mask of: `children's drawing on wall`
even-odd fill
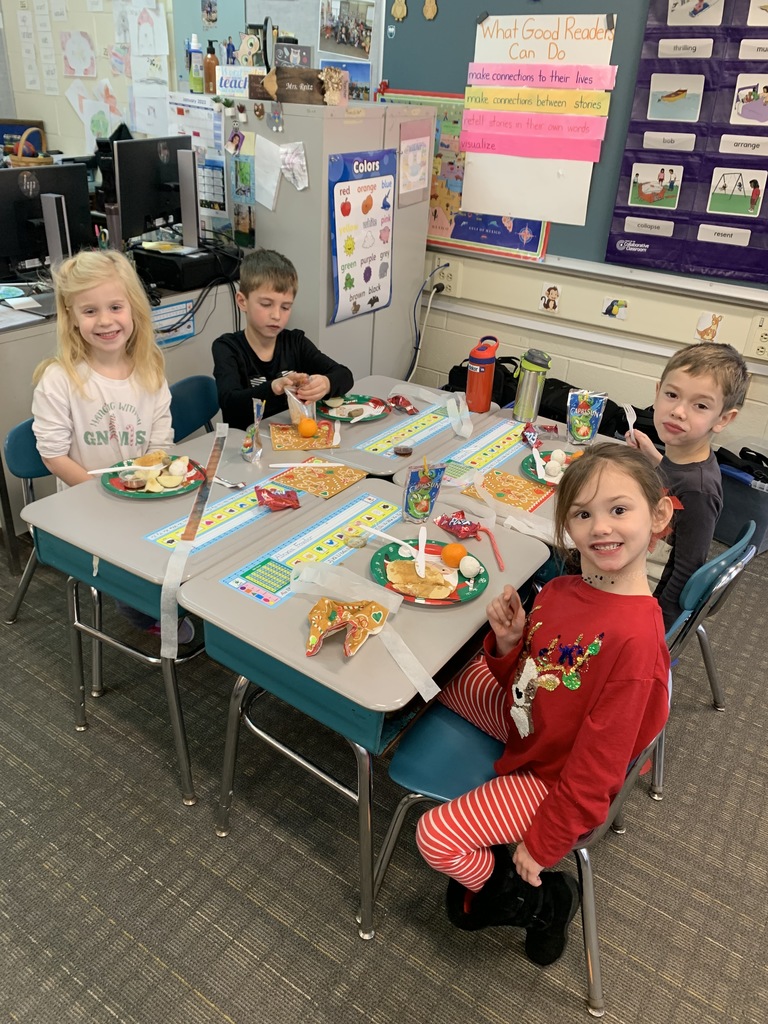
[[[733,216],[756,217],[760,210],[768,176],[768,172],[761,170],[738,168],[714,167],[712,175],[707,209],[708,213]]]
[[[724,5],[723,0],[668,0],[668,9],[667,24],[671,26],[685,26],[689,27],[712,26],[718,26],[722,24]]]
[[[723,318],[722,314],[711,312],[702,312],[699,316],[694,335],[694,341],[700,341],[713,342],[718,340],[718,332]]]
[[[625,320],[627,315],[628,305],[627,300],[613,297],[604,297],[601,312],[603,316],[613,320]]]
[[[540,300],[540,308],[546,312],[551,313],[555,313],[559,311],[561,290],[559,285],[553,283],[549,283],[543,288]]]
[[[749,26],[764,27],[768,26],[768,4],[763,0],[750,0],[750,4],[747,16],[746,24]]]
[[[705,82],[705,75],[671,74],[651,74],[647,119],[686,122],[696,122],[699,117]]]
[[[218,23],[218,0],[201,0],[201,9],[203,28],[208,29],[214,26]]]
[[[680,165],[635,163],[632,167],[630,188],[628,198],[629,205],[642,206],[652,205],[657,209],[677,209],[684,168]]]
[[[737,79],[730,122],[735,123],[764,124],[768,123],[768,75],[740,74]]]
[[[96,77],[96,64],[94,47],[89,33],[80,31],[70,32],[60,32],[60,42],[63,58],[63,73],[65,77]]]
[[[374,28],[375,0],[321,0],[318,49],[322,51],[360,60],[368,60]]]

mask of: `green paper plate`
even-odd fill
[[[125,489],[118,473],[113,472],[103,474],[100,479],[103,487],[109,492],[124,498],[136,500],[161,500],[189,493],[197,489],[205,479],[205,468],[190,458],[189,465],[196,470],[195,475],[189,479],[184,486],[174,489],[165,489],[161,492],[149,492],[142,490],[135,491]],[[133,463],[128,460],[115,465],[131,468]],[[179,457],[171,458],[172,463]],[[133,468],[141,469],[141,466]]]
[[[557,486],[559,480],[555,481],[547,478],[543,481],[540,480],[536,473],[534,458],[532,454],[529,454],[521,461],[520,468],[522,475],[537,483],[545,483],[551,486]],[[549,460],[551,455],[551,451],[540,451],[541,458],[546,464]],[[565,465],[567,466],[570,462],[573,452],[566,452],[567,457]]]
[[[389,414],[391,410],[385,402],[383,409],[377,404],[384,401],[373,396],[350,394],[344,396],[344,405],[329,408],[323,400],[318,403],[323,415],[329,419],[347,423],[368,422],[375,421],[383,418]],[[343,410],[361,406],[366,409],[366,415],[350,418]]]
[[[470,601],[480,596],[486,589],[489,583],[488,571],[481,561],[481,572],[471,581],[457,570],[459,582],[455,590],[448,597],[440,599],[420,598],[402,594],[403,601],[428,606],[449,606]],[[384,546],[373,554],[370,564],[371,573],[375,582],[396,593],[400,593],[388,580],[386,570],[387,562],[403,560],[398,553],[402,544],[418,545],[418,539],[406,539],[399,544],[393,543]],[[438,555],[447,542],[427,540],[425,553]]]

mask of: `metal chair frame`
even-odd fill
[[[594,879],[589,851],[610,829],[619,835],[625,832],[622,808],[658,740],[658,735],[632,763],[621,788],[611,802],[605,821],[578,841],[571,851],[576,861],[581,897],[582,932],[585,950],[587,982],[587,1009],[591,1016],[600,1017],[605,1013],[596,912]],[[411,768],[419,772],[419,763],[426,764],[423,758],[411,759],[409,747],[418,750],[419,733],[432,712],[437,711],[441,717],[436,728],[446,734],[443,742],[431,736],[429,745],[439,749],[466,753],[473,745],[482,745],[483,757],[488,757],[486,780],[468,779],[464,793],[481,782],[495,777],[493,749],[500,756],[504,745],[493,740],[471,723],[442,705],[436,704],[417,720],[405,735],[390,764],[390,777],[405,788],[413,789],[413,783],[405,778]],[[392,817],[374,867],[374,899],[379,892],[407,814],[412,807],[422,802],[439,803],[453,798],[457,793],[438,793],[433,788],[431,792],[408,792],[399,802]],[[397,758],[401,750],[408,750],[408,764],[401,775]],[[427,761],[427,768],[432,784],[440,773],[430,769]],[[480,767],[475,763],[470,770],[476,777]],[[451,786],[456,785],[455,771]]]
[[[733,546],[703,565],[690,577],[680,597],[681,614],[667,632],[667,642],[672,660],[678,659],[693,635],[697,637],[712,694],[714,708],[719,711],[725,711],[724,692],[704,622],[723,606],[741,573],[756,553],[756,546],[749,544],[755,529],[755,521],[748,521]],[[665,744],[665,729],[656,747],[649,796],[658,802],[663,799]]]

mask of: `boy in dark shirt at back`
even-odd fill
[[[353,376],[349,369],[321,352],[305,335],[302,330],[286,330],[298,286],[298,277],[293,264],[284,256],[272,250],[259,250],[246,255],[241,264],[239,287],[236,297],[238,307],[246,314],[245,330],[222,335],[212,343],[214,373],[223,420],[231,426],[245,430],[253,421],[253,398],[265,400],[264,418],[287,409],[286,388],[295,388],[297,398],[304,403],[343,395],[353,387]]]
[[[670,556],[654,593],[661,605],[665,628],[669,629],[680,613],[679,598],[687,580],[707,560],[715,526],[722,507],[722,483],[719,465],[711,448],[712,437],[732,422],[745,400],[749,376],[742,356],[730,345],[703,341],[679,351],[669,360],[657,385],[654,406],[654,426],[666,448],[663,457],[645,433],[635,430],[635,444],[658,469],[670,495],[680,501],[683,507],[674,514]]]

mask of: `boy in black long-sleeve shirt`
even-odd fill
[[[246,256],[241,264],[239,288],[236,299],[239,308],[246,314],[245,330],[223,335],[213,342],[214,373],[223,420],[233,427],[245,429],[253,422],[253,398],[265,400],[264,416],[268,417],[287,408],[286,387],[295,388],[298,400],[307,402],[343,395],[353,387],[352,371],[321,352],[300,330],[286,330],[298,286],[297,271],[288,259],[275,251],[259,250]]]
[[[666,448],[663,457],[644,432],[635,430],[636,445],[658,468],[670,495],[683,505],[674,515],[670,556],[655,591],[662,608],[665,628],[669,629],[680,613],[679,598],[688,579],[707,559],[716,523],[722,508],[722,484],[720,470],[711,446],[712,437],[733,421],[744,402],[749,378],[746,366],[740,354],[731,345],[707,342],[693,345],[678,352],[668,361],[657,387],[654,405],[654,425]]]

